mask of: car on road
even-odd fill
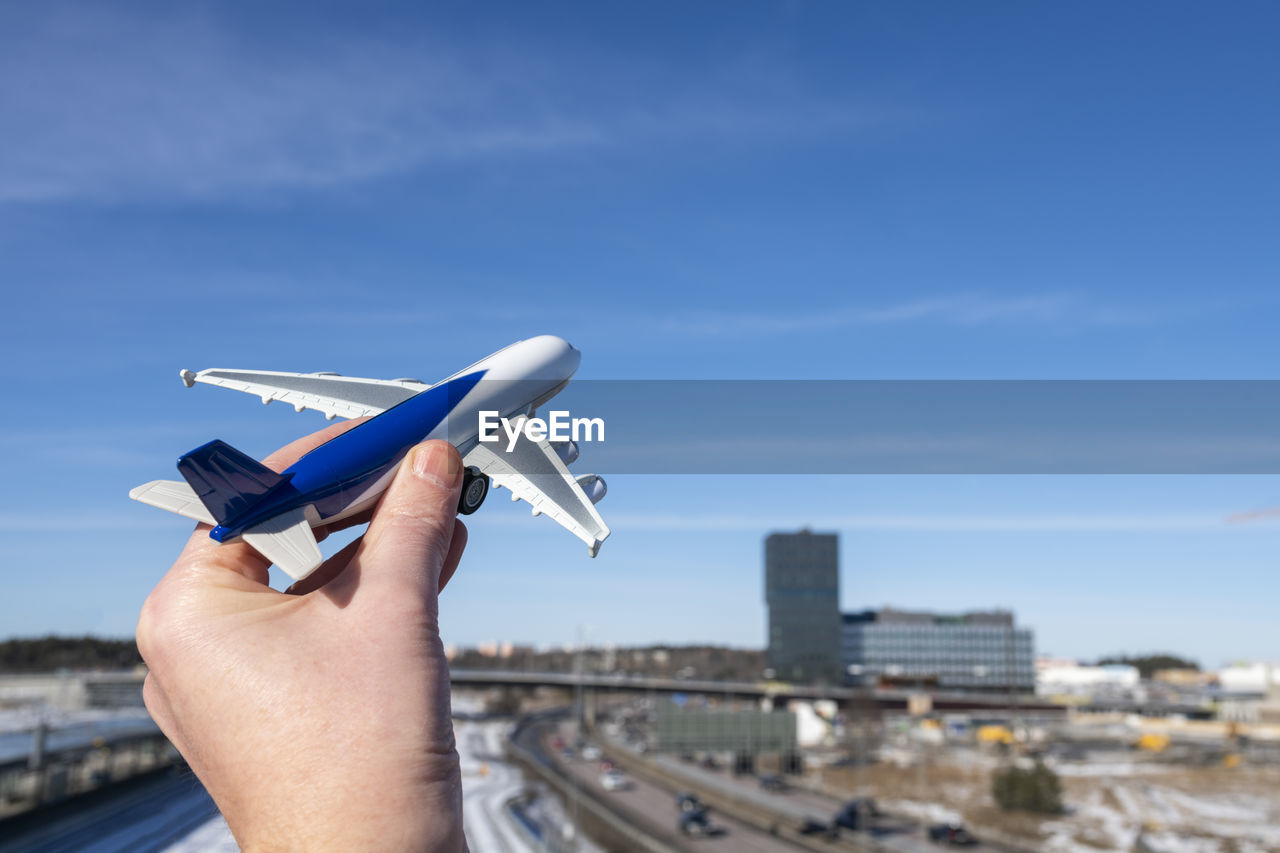
[[[928,830],[928,838],[932,843],[954,846],[975,846],[979,844],[978,840],[960,823],[941,823],[930,826]]]
[[[775,773],[771,773],[763,775],[759,779],[760,789],[775,793],[783,793],[790,789],[788,784],[781,774]]]
[[[812,816],[806,816],[802,820],[798,830],[801,835],[810,836],[825,836],[829,838],[837,838],[839,835],[839,829],[836,825],[827,823],[819,818]]]
[[[684,835],[706,837],[715,837],[725,834],[726,830],[722,827],[712,822],[709,817],[709,810],[704,806],[699,806],[683,811],[678,820],[679,829]]]
[[[610,769],[600,775],[600,783],[602,788],[607,791],[619,791],[628,789],[631,785],[630,781],[621,771],[614,769]]]
[[[602,754],[600,748],[594,745],[589,744],[582,747],[581,752],[581,756],[584,760],[591,761],[595,761],[600,759]]]
[[[702,808],[702,804],[698,795],[690,792],[682,792],[676,795],[675,803],[678,809],[682,812],[693,811]]]
[[[866,797],[852,799],[846,802],[833,818],[833,824],[842,828],[853,830],[865,830],[869,829],[873,819],[882,816],[872,798]]]

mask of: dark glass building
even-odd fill
[[[778,679],[791,682],[840,684],[844,678],[841,660],[841,619],[839,607],[838,535],[805,531],[793,534],[773,533],[765,539],[765,600],[768,611],[768,664]]]
[[[1034,642],[1031,629],[1016,627],[1013,614],[1007,611],[982,611],[954,614],[884,610],[844,614],[842,629],[842,659],[851,684],[866,686],[889,684],[959,690],[1033,692],[1035,687]]]

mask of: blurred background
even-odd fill
[[[667,4],[52,4],[0,4],[0,367],[13,411],[0,436],[9,486],[0,497],[0,849],[235,849],[209,800],[141,708],[134,626],[141,603],[188,535],[187,524],[126,499],[133,485],[171,475],[177,456],[216,437],[258,456],[325,424],[320,416],[178,382],[177,370],[227,367],[435,381],[519,338],[558,334],[583,351],[579,380],[1256,380],[1265,395],[1276,363],[1279,14],[1270,4]],[[1280,850],[1280,636],[1274,626],[1280,480],[1272,473],[1127,473],[1123,465],[1105,473],[645,474],[597,468],[611,488],[600,509],[614,532],[595,561],[554,523],[500,500],[471,517],[469,550],[442,603],[441,629],[452,660],[471,849],[928,849],[936,843],[1016,850]],[[704,424],[655,437],[674,449],[733,441],[735,420],[708,405]]]

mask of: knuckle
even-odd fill
[[[136,643],[140,654],[149,667],[154,668],[160,650],[163,646],[161,635],[164,629],[164,608],[160,601],[160,590],[158,587],[145,599],[139,614],[136,630]]]
[[[182,627],[183,593],[182,584],[174,584],[172,579],[167,578],[159,583],[145,599],[139,613],[135,636],[137,646],[140,654],[150,669],[154,670],[163,666],[165,660],[182,641],[185,633]]]
[[[430,547],[438,549],[440,542],[446,543],[452,527],[452,520],[444,517],[440,513],[411,505],[395,505],[387,508],[382,525],[384,533],[397,537],[409,537]]]
[[[142,693],[144,705],[152,718],[160,728],[162,732],[180,751],[186,754],[186,747],[180,736],[175,715],[164,690],[161,686],[154,673],[148,673],[143,683]]]
[[[397,581],[383,586],[366,602],[366,606],[387,624],[394,624],[404,637],[403,642],[409,643],[416,653],[420,652],[422,640],[439,636],[438,609],[420,593],[421,584],[409,582],[407,578],[402,578]]]
[[[166,709],[163,700],[163,693],[160,689],[154,673],[148,673],[144,679],[142,693],[144,704],[153,718],[164,715]]]

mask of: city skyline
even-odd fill
[[[9,297],[0,321],[10,419],[0,432],[11,487],[0,499],[0,635],[131,634],[140,602],[176,556],[188,528],[127,501],[130,487],[172,474],[176,456],[217,437],[260,457],[325,421],[209,388],[182,389],[178,368],[235,367],[435,380],[517,339],[550,332],[583,350],[579,379],[1272,379],[1277,361],[1276,151],[1280,129],[1268,105],[1280,76],[1271,36],[1280,11],[1248,3],[1210,18],[1194,5],[1007,7],[997,16],[954,7],[808,8],[760,4],[651,8],[392,7],[313,14],[301,3],[155,9],[63,3],[0,10],[0,278]],[[712,642],[764,647],[761,541],[769,532],[810,526],[842,535],[840,608],[1013,609],[1047,655],[1080,657],[1171,650],[1212,666],[1236,658],[1280,659],[1274,620],[1280,523],[1231,524],[1231,516],[1280,504],[1280,476],[616,475],[600,509],[615,533],[592,562],[550,522],[499,499],[469,518],[469,550],[441,605],[444,641],[468,646],[494,637],[562,645],[587,624],[601,643]],[[574,470],[592,471],[589,447]]]

